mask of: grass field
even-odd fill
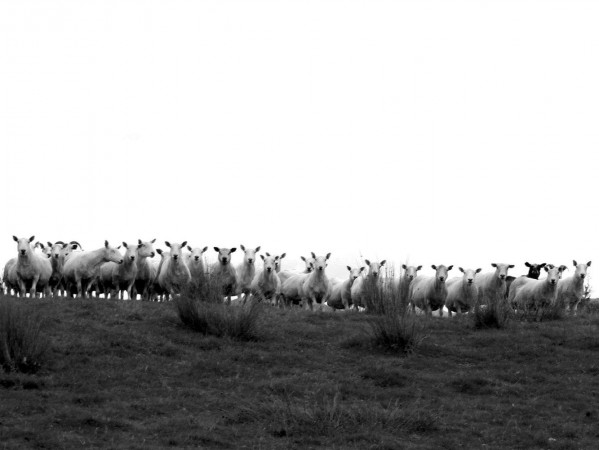
[[[370,347],[367,337],[369,315],[354,313],[313,313],[265,308],[261,316],[262,338],[251,343],[204,336],[182,326],[172,304],[98,300],[22,300],[15,300],[45,319],[42,331],[49,344],[41,369],[36,374],[0,373],[0,448],[165,448],[353,448],[357,449],[504,448],[590,449],[599,447],[599,315],[585,315],[558,321],[536,323],[512,322],[502,330],[475,330],[466,317],[451,320],[420,317],[428,336],[411,355],[399,356]]]

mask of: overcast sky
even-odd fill
[[[597,259],[599,116],[599,1],[308,1],[105,1],[0,1],[0,126],[2,218],[0,252],[4,262],[17,253],[12,234],[47,241],[78,239],[87,249],[138,238],[188,242],[194,246],[259,246],[272,253],[287,252],[286,268],[295,268],[301,254],[332,252],[332,273],[343,277],[345,264],[354,265],[358,257],[426,265],[441,264],[490,269],[490,262],[516,263],[514,274],[525,273],[524,261],[563,264]]]

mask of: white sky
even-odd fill
[[[17,252],[12,234],[48,240],[79,240],[87,249],[139,238],[189,242],[192,246],[259,246],[272,253],[288,252],[284,267],[293,268],[302,254],[332,252],[331,271],[341,277],[362,253],[366,258],[420,264],[441,264],[490,269],[490,262],[516,263],[515,274],[525,273],[524,261],[572,264],[571,260],[596,260],[598,150],[599,140],[599,1],[326,1],[174,1],[0,1],[0,131],[2,216],[0,254],[5,261]]]

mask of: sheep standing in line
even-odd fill
[[[369,268],[368,274],[365,276],[363,275],[355,280],[351,288],[351,297],[354,308],[359,309],[360,307],[365,308],[366,306],[365,297],[370,289],[374,288],[378,282],[381,268],[385,265],[386,261],[385,259],[380,262],[375,261],[371,262],[367,259],[364,260]]]
[[[509,269],[514,267],[514,264],[493,263],[490,265],[496,269],[494,272],[489,272],[478,275],[474,282],[478,290],[478,300],[477,305],[488,305],[495,304],[500,301],[504,301],[507,292],[506,281]]]
[[[508,302],[510,305],[515,306],[519,309],[530,310],[537,310],[551,305],[556,301],[556,297],[558,290],[558,285],[563,269],[560,267],[554,267],[550,268],[546,267],[547,277],[541,280],[532,279],[527,277],[520,277],[513,281],[510,291]]]
[[[538,281],[542,268],[546,266],[546,263],[537,264],[533,263],[525,262],[525,266],[529,268],[529,270],[526,277],[533,279],[537,279]],[[517,277],[511,276],[506,276],[506,298],[508,298],[509,294],[510,287],[512,283]]]
[[[260,250],[260,246],[254,249],[249,248],[247,249],[242,245],[239,246],[244,253],[244,259],[241,265],[239,265],[236,269],[238,284],[238,293],[244,297],[250,294],[253,282],[256,275],[255,261],[257,252]],[[274,262],[275,257],[272,257]],[[264,257],[262,257],[263,261]]]
[[[123,262],[123,258],[118,249],[110,246],[106,239],[103,247],[96,250],[89,251],[73,252],[66,257],[64,265],[63,272],[67,292],[71,297],[75,291],[77,297],[85,298],[92,281],[97,277],[100,267],[103,263],[111,261],[120,264]]]
[[[51,263],[49,259],[46,255],[37,254],[31,247],[31,243],[35,238],[34,236],[28,238],[18,238],[13,235],[13,239],[17,244],[17,257],[14,269],[16,272],[16,277],[21,297],[25,296],[26,290],[30,289],[30,297],[35,297],[39,288],[40,292],[48,292],[48,284],[52,271]]]
[[[213,248],[218,254],[218,261],[212,265],[212,269],[211,273],[213,277],[215,277],[223,295],[226,297],[228,303],[230,304],[232,296],[237,294],[238,286],[237,274],[231,263],[231,254],[235,252],[237,248],[230,248],[232,249],[215,247]]]
[[[582,263],[578,264],[575,259],[573,262],[575,269],[574,275],[559,281],[557,291],[557,298],[561,305],[565,307],[575,315],[579,304],[584,296],[584,281],[587,275],[587,269],[592,265],[590,260],[586,264]]]
[[[407,266],[406,264],[402,264],[403,273],[401,275],[399,281],[399,291],[401,296],[407,300],[409,293],[409,287],[414,278],[416,278],[418,271],[422,269],[422,265],[416,266]]]
[[[74,240],[68,243],[65,243],[61,241],[57,241],[52,245],[49,241],[47,245],[51,246],[51,259],[52,273],[49,282],[49,287],[52,292],[52,296],[56,298],[60,292],[64,294],[65,288],[63,277],[65,258],[74,250],[82,246]]]
[[[134,283],[132,291],[132,298],[136,300],[138,292],[140,295],[142,300],[149,300],[150,298],[152,286],[155,276],[151,263],[147,258],[153,258],[156,254],[153,244],[155,243],[156,239],[149,241],[142,241],[138,238],[137,253],[137,265],[138,271]]]
[[[189,269],[191,277],[191,285],[196,287],[200,286],[199,285],[206,275],[206,271],[204,263],[204,258],[203,254],[208,250],[208,247],[206,246],[202,248],[198,247],[194,247],[186,246],[190,253],[186,254],[186,263]]]
[[[349,277],[343,281],[332,285],[330,298],[327,303],[327,305],[335,309],[349,309],[353,303],[351,297],[351,288],[355,280],[359,278],[365,267],[353,268],[347,266],[349,273]]]
[[[433,311],[439,310],[439,315],[443,317],[443,309],[447,295],[447,288],[446,283],[448,272],[454,267],[451,265],[447,267],[443,265],[432,265],[433,270],[435,270],[435,277],[423,276],[417,276],[411,283],[409,291],[409,299],[414,313],[416,307],[424,311],[427,315],[431,315]]]
[[[461,266],[459,270],[463,273],[463,277],[457,277],[447,280],[446,284],[447,288],[447,297],[445,303],[450,318],[453,312],[460,314],[471,311],[478,299],[478,289],[474,283],[475,276],[482,271],[481,267],[475,270],[471,269],[464,270]]]
[[[280,306],[280,301],[281,283],[277,273],[276,272],[276,262],[280,257],[266,256],[260,255],[263,262],[263,269],[252,281],[250,289],[251,295],[257,297],[259,301],[266,300],[270,300],[275,306]]]
[[[321,309],[327,302],[331,292],[331,288],[330,283],[325,272],[327,266],[327,262],[331,255],[329,252],[326,256],[316,256],[313,252],[311,256],[315,259],[314,270],[306,278],[300,286],[299,293],[305,308],[313,309],[315,303],[320,304]]]
[[[186,246],[187,242],[180,243],[171,243],[165,240],[165,245],[170,248],[169,256],[164,258],[160,267],[160,271],[157,276],[158,283],[165,292],[166,301],[171,296],[181,293],[189,284],[191,280],[191,275],[182,252],[182,249]]]

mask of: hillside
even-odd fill
[[[414,354],[403,357],[371,349],[365,337],[369,316],[355,313],[312,313],[265,308],[263,318],[264,338],[257,342],[239,342],[200,335],[181,326],[172,304],[97,300],[25,300],[18,301],[45,318],[44,332],[50,344],[44,367],[34,375],[0,373],[0,440],[5,448],[70,448],[77,447],[134,448],[194,447],[205,448],[460,448],[596,448],[599,437],[599,315],[589,315],[546,323],[511,323],[507,330],[475,331],[465,318],[448,320],[418,318],[425,323],[428,336]]]

